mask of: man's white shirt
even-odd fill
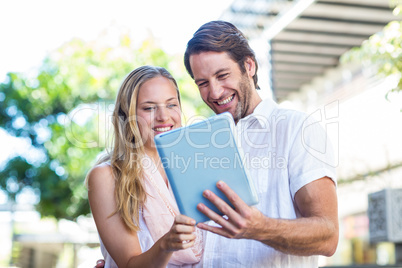
[[[334,163],[332,150],[325,131],[321,125],[311,117],[304,113],[282,108],[270,99],[265,99],[257,106],[252,114],[240,120],[236,126],[237,144],[242,154],[242,158],[249,175],[253,182],[260,201],[256,206],[264,215],[274,218],[293,219],[300,217],[294,202],[295,193],[306,184],[326,176],[331,178],[336,184]],[[318,256],[302,257],[282,253],[258,241],[244,239],[238,240],[225,238],[208,232],[206,236],[204,255],[202,265],[208,267],[318,267]]]

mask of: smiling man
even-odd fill
[[[198,227],[208,231],[202,264],[206,267],[318,267],[318,255],[331,256],[335,252],[338,241],[338,221],[335,170],[330,165],[333,161],[332,151],[327,146],[325,131],[315,122],[304,113],[283,109],[270,99],[262,100],[257,93],[258,85],[257,71],[258,65],[253,52],[243,34],[233,24],[222,21],[212,21],[201,26],[188,43],[184,58],[186,69],[197,85],[202,99],[217,114],[227,111],[231,113],[236,123],[236,129],[240,136],[239,145],[250,160],[272,156],[285,161],[287,165],[255,166],[248,165],[251,178],[256,186],[260,201],[257,206],[249,207],[222,181],[216,185],[228,198],[235,207],[235,210],[209,190],[204,191],[204,196],[214,204],[227,218],[219,216],[203,204],[198,204],[198,209],[212,220],[213,224],[198,223]],[[323,151],[319,158],[312,150]]]

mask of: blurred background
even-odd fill
[[[202,102],[194,83],[184,69],[183,54],[188,40],[203,23],[218,19],[230,21],[245,33],[257,55],[261,97],[274,99],[284,107],[302,110],[317,118],[326,129],[337,156],[333,166],[337,167],[340,229],[340,240],[336,254],[331,258],[320,257],[320,266],[335,267],[374,267],[379,266],[402,267],[402,215],[402,54],[401,0],[231,0],[211,1],[159,0],[139,1],[135,0],[97,1],[4,0],[0,2],[0,176],[0,267],[92,267],[101,256],[96,229],[90,213],[84,181],[87,172],[100,152],[110,147],[110,116],[117,91],[126,74],[140,65],[148,64],[166,67],[178,81],[182,96],[184,123],[189,123],[195,118],[213,114]]]

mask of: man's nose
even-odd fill
[[[212,99],[220,99],[222,96],[224,90],[223,89],[223,88],[218,81],[215,81],[210,83],[210,90],[209,94]]]

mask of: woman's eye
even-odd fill
[[[153,106],[148,106],[150,107],[144,107],[143,110],[148,111],[153,110],[157,107]]]
[[[169,104],[168,103],[167,108],[172,108],[177,107],[177,104]]]

